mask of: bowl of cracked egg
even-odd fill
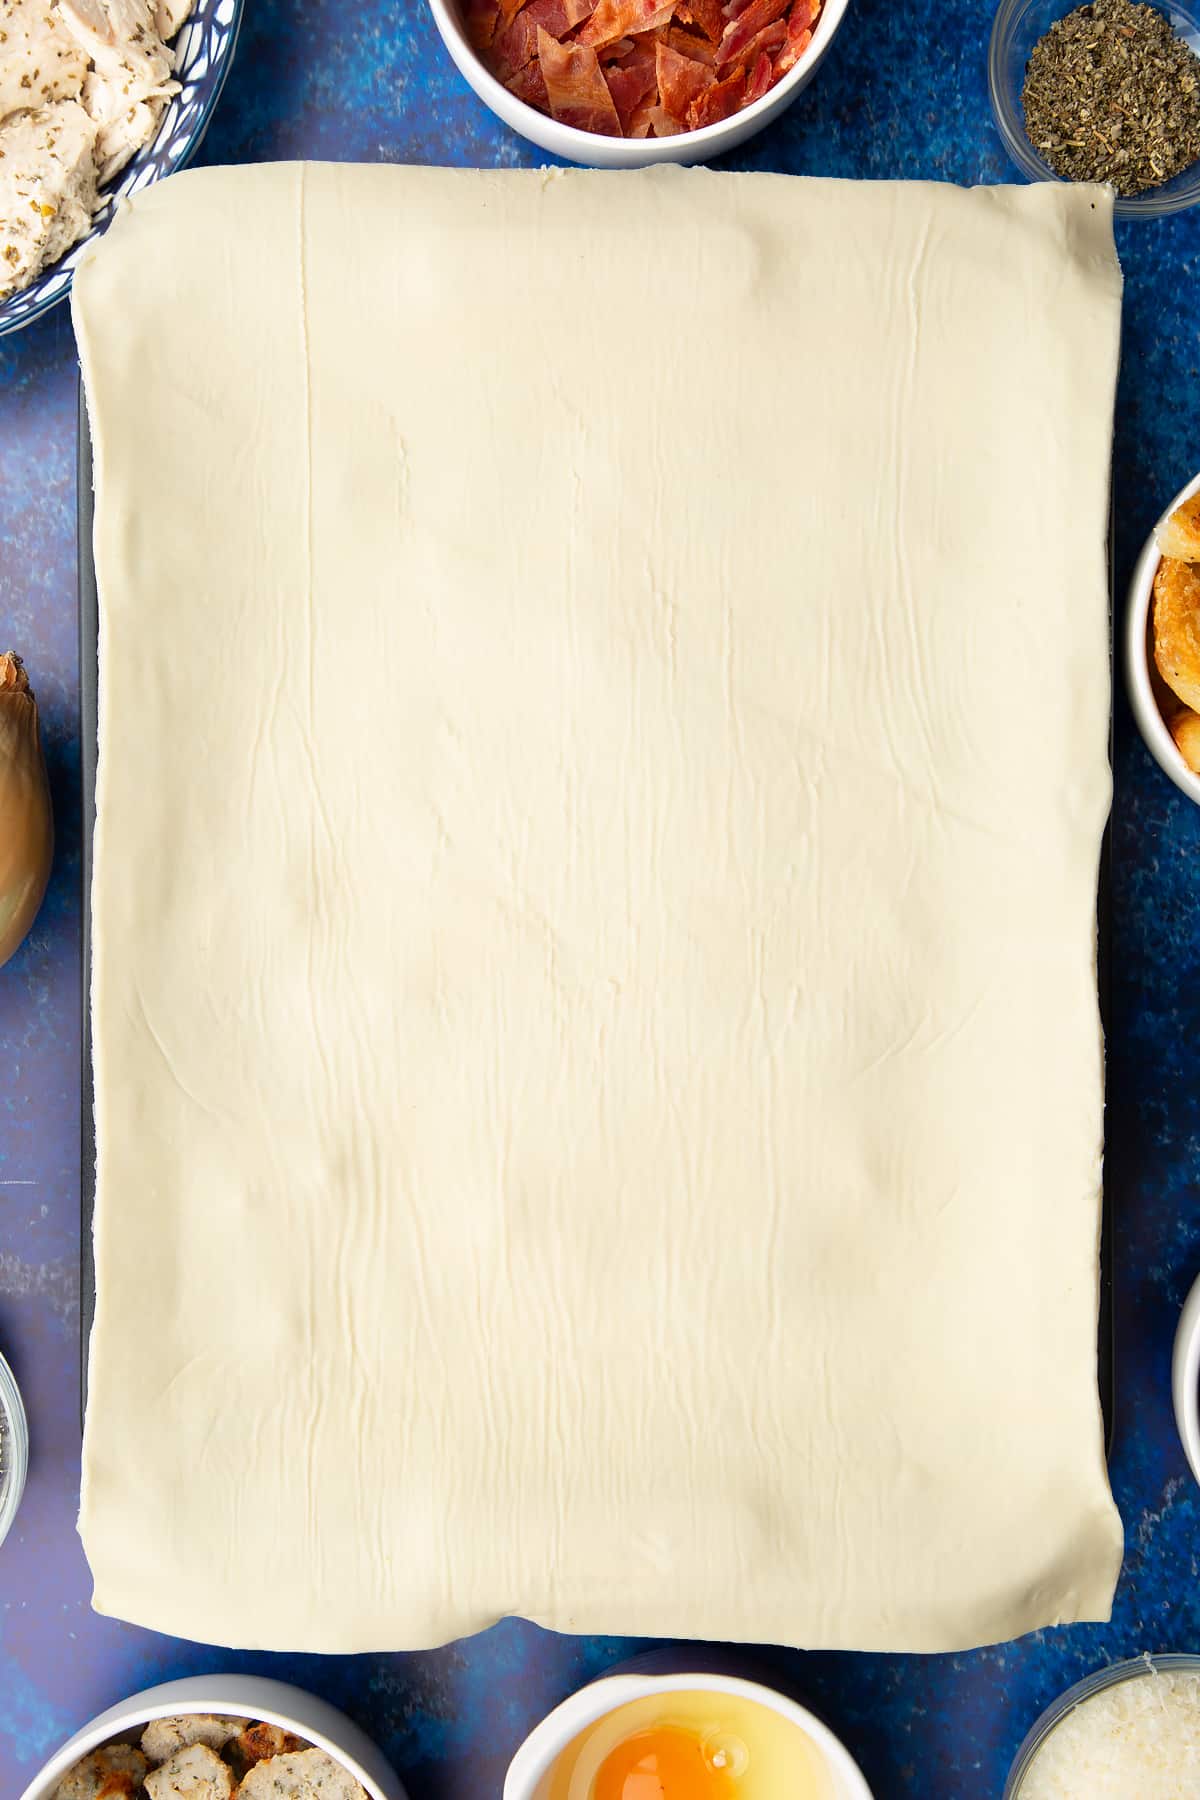
[[[536,1728],[510,1764],[502,1800],[645,1800],[651,1795],[671,1800],[795,1800],[870,1800],[870,1791],[852,1758],[828,1727],[800,1705],[758,1681],[704,1672],[660,1674],[636,1667],[601,1678],[570,1697]]]
[[[1161,4],[1140,4],[1135,0],[1094,0],[1072,8],[1069,0],[999,0],[989,48],[989,86],[996,125],[1012,159],[1028,179],[1093,182],[1112,186],[1117,218],[1153,218],[1179,211],[1200,202],[1200,0],[1166,0]]]

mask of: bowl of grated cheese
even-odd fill
[[[1021,1746],[1005,1787],[1003,1800],[1171,1800],[1200,1792],[1200,1655],[1172,1654],[1140,1656],[1099,1670],[1065,1692],[1037,1721]]]

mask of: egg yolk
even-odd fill
[[[736,1800],[737,1784],[729,1771],[729,1755],[719,1748],[715,1752],[692,1732],[664,1724],[633,1734],[610,1752],[596,1775],[593,1800]]]

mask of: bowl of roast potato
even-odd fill
[[[139,1693],[91,1721],[63,1746],[27,1788],[21,1800],[405,1800],[403,1786],[377,1749],[351,1720],[321,1699],[289,1685],[250,1675],[186,1678]]]
[[[1200,804],[1200,473],[1176,497],[1161,518],[1138,560],[1131,584],[1125,643],[1127,682],[1135,717],[1150,752],[1178,789]]]

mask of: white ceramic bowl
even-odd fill
[[[1176,1423],[1188,1462],[1196,1481],[1200,1484],[1200,1277],[1192,1288],[1181,1314],[1174,1342],[1172,1366],[1172,1394]]]
[[[596,134],[562,124],[520,100],[486,70],[464,33],[458,0],[429,0],[435,23],[455,64],[482,101],[506,124],[537,146],[569,161],[599,168],[636,168],[655,163],[692,163],[704,161],[734,148],[778,117],[816,74],[845,15],[850,0],[825,0],[812,41],[797,63],[762,98],[731,117],[710,126],[662,139],[625,139]]]
[[[247,1717],[275,1724],[300,1736],[341,1763],[358,1781],[371,1800],[406,1800],[404,1788],[379,1751],[353,1722],[330,1704],[292,1685],[245,1675],[220,1675],[177,1680],[138,1693],[97,1717],[68,1740],[26,1789],[21,1800],[48,1800],[67,1771],[88,1752],[127,1733],[132,1741],[152,1719],[198,1712]]]
[[[831,1800],[871,1800],[870,1790],[853,1759],[832,1732],[810,1712],[773,1689],[751,1680],[697,1670],[687,1673],[660,1674],[631,1672],[608,1675],[579,1690],[548,1715],[520,1747],[507,1772],[502,1800],[541,1800],[542,1786],[560,1755],[582,1731],[620,1706],[656,1694],[696,1690],[734,1694],[778,1713],[804,1731],[824,1759],[832,1785]]]
[[[1151,680],[1151,657],[1149,634],[1153,582],[1161,556],[1153,532],[1144,546],[1130,584],[1125,633],[1125,661],[1127,685],[1133,711],[1144,741],[1158,764],[1182,792],[1200,804],[1200,777],[1189,769],[1177,749],[1157,704]],[[1200,473],[1172,499],[1162,519],[1200,489]]]
[[[23,1494],[28,1468],[29,1441],[27,1420],[20,1392],[7,1361],[0,1354],[0,1410],[6,1418],[8,1435],[7,1470],[0,1487],[0,1544],[4,1541],[15,1519]]]

